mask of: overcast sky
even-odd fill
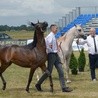
[[[76,7],[83,6],[98,6],[98,0],[0,0],[0,25],[4,25],[15,26],[24,24],[27,25],[28,21],[38,22],[37,21],[37,20],[42,21],[46,21],[50,24],[55,22],[57,21],[63,16],[70,11]]]

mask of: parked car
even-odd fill
[[[0,33],[0,40],[12,39],[10,36],[4,33]]]

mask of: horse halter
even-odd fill
[[[80,34],[81,31],[82,33],[82,29],[80,28],[81,29],[77,29],[77,26],[75,26],[78,34],[78,40],[80,37],[84,39],[84,40],[88,37],[84,34]]]
[[[81,29],[77,29],[77,26],[75,26],[77,31],[78,35],[77,39],[78,37],[78,41],[81,35],[81,39],[82,37],[84,40],[88,37],[87,36],[83,34],[83,35],[78,34],[81,32],[83,31]],[[80,53],[80,50],[77,42],[77,47]]]
[[[40,28],[41,32],[45,33],[43,32],[45,32],[47,27],[48,27],[48,23],[47,22],[43,22],[42,28],[41,26]]]
[[[81,29],[77,29],[77,28],[76,26],[76,30],[79,38],[80,34],[81,30],[82,31]]]

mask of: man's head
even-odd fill
[[[58,29],[57,25],[56,24],[52,24],[50,27],[50,29],[55,35],[57,33]]]
[[[96,32],[96,29],[95,28],[91,28],[89,33],[91,36],[95,36]]]

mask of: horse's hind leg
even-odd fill
[[[5,90],[6,88],[6,82],[3,76],[2,75],[1,73],[0,76],[3,83],[3,85],[2,89]]]
[[[0,69],[0,76],[3,83],[3,85],[2,89],[5,90],[6,88],[6,82],[2,74],[11,64],[11,62],[7,63],[2,63]],[[7,67],[2,67],[2,66],[6,66]]]

